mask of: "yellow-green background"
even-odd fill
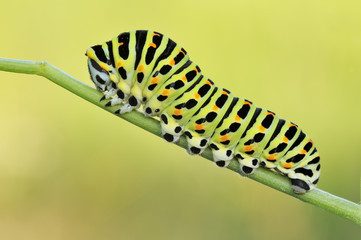
[[[90,104],[41,77],[0,72],[0,239],[233,239],[360,239],[361,229],[356,224],[269,188],[224,169],[220,169],[202,158],[188,156],[183,149],[170,144]],[[153,29],[169,36],[184,47],[207,75],[218,84],[255,103],[299,124],[312,137],[322,155],[322,174],[319,187],[334,194],[356,202],[360,201],[360,131],[361,25],[361,2],[356,0],[330,1],[256,0],[211,1],[105,1],[34,0],[30,1],[2,1],[0,11],[0,57],[48,61],[84,82],[90,84],[84,53],[87,47],[108,40],[121,32],[137,29]]]

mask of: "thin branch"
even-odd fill
[[[361,206],[345,199],[338,197],[317,188],[303,195],[298,195],[293,193],[289,179],[285,177],[272,172],[263,168],[258,168],[249,178],[257,181],[301,200],[312,204],[361,225]],[[98,100],[102,97],[101,93],[81,82],[54,66],[44,61],[38,62],[24,60],[20,60],[0,58],[0,70],[4,71],[29,74],[34,74],[45,77],[60,86],[68,90],[82,98],[96,105],[109,112],[113,113],[117,107],[104,107],[105,103]],[[118,116],[158,136],[162,136],[159,122],[153,118],[149,118],[138,112],[135,111]],[[237,160],[232,160],[231,164],[227,167],[231,170],[239,173],[239,166]],[[212,155],[210,150],[206,149],[202,155],[205,158],[212,160]],[[187,147],[186,141],[183,136],[177,144],[183,148]]]

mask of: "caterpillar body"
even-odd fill
[[[281,119],[274,113],[264,108],[256,107],[251,101],[235,96],[229,91],[216,85],[202,73],[200,68],[190,60],[189,55],[181,46],[162,34],[152,31],[138,30],[123,33],[101,45],[96,45],[87,49],[88,67],[91,78],[97,89],[105,93],[101,100],[108,99],[107,106],[119,105],[119,109],[115,113],[120,114],[141,108],[145,115],[150,117],[155,116],[160,117],[162,135],[169,142],[176,142],[183,133],[188,141],[188,153],[193,154],[199,154],[209,146],[212,151],[215,163],[221,167],[227,166],[234,157],[239,161],[241,172],[247,175],[251,174],[260,166],[285,175],[290,179],[294,192],[302,194],[314,188],[319,180],[320,172],[319,154],[310,138],[295,124],[287,120]]]

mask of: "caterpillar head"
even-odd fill
[[[108,49],[100,45],[95,45],[95,46],[88,48],[85,54],[88,58],[88,69],[92,80],[97,88],[102,91],[105,91],[107,86],[113,81],[117,82],[117,76],[113,73],[115,73],[115,69],[113,68],[111,59],[108,56]]]

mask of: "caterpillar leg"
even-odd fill
[[[115,111],[115,114],[123,114],[129,112],[130,112],[134,109],[129,103],[125,103],[127,104],[122,105],[119,109]]]
[[[213,159],[215,163],[218,167],[227,167],[231,162],[232,158],[224,158],[224,155],[221,156],[223,157],[219,157],[213,153]]]
[[[177,142],[183,132],[184,127],[180,126],[172,117],[170,117],[165,113],[161,115],[161,125],[162,135],[165,140],[169,142]]]
[[[108,86],[109,90],[104,95],[101,99],[100,101],[108,99],[110,99],[110,101],[105,105],[106,107],[118,105],[122,103],[124,99],[124,94],[120,94],[121,90],[120,90],[116,88],[113,88],[117,86],[116,85],[114,82],[112,85]]]
[[[212,150],[213,159],[215,163],[218,167],[227,167],[230,163],[233,158],[233,151],[229,149],[222,145],[210,142],[210,147]]]
[[[311,188],[311,186],[307,183],[304,181],[300,179],[291,179],[292,188],[295,193],[299,194],[303,194],[310,190]]]
[[[112,98],[106,105],[107,106],[113,106],[121,104],[123,100],[116,96]]]
[[[130,112],[134,110],[139,108],[141,104],[141,102],[136,98],[132,95],[130,95],[127,102],[118,109],[115,113],[116,114],[122,114],[128,112]]]
[[[108,83],[103,85],[97,86],[97,90],[99,87],[101,92],[102,91],[104,95],[103,95],[99,101],[101,101],[113,98],[117,93],[117,87],[116,83],[109,81]],[[111,104],[109,101],[106,105],[106,106],[110,106]]]
[[[202,138],[199,134],[193,133],[189,132],[191,131],[187,131],[184,133],[187,139],[188,145],[187,152],[191,155],[197,154],[201,154],[205,149],[206,148],[208,143],[208,139],[204,138]]]
[[[255,170],[255,168],[253,168],[246,166],[242,164],[240,164],[240,169],[242,177],[243,176],[247,176],[253,174]]]
[[[107,91],[104,95],[104,99],[109,99],[115,96],[117,92],[117,89],[113,88],[114,87],[109,87],[108,93]]]
[[[110,80],[109,82],[109,79],[105,88],[107,92],[105,94],[102,99],[108,99],[116,95],[119,90],[117,84],[119,81],[114,74],[109,74],[111,75],[107,76]]]
[[[246,156],[246,157],[241,156],[240,154],[236,154],[235,156],[238,160],[240,164],[240,169],[242,173],[242,174],[246,175],[250,175],[259,167],[260,163],[259,159],[251,157]]]

